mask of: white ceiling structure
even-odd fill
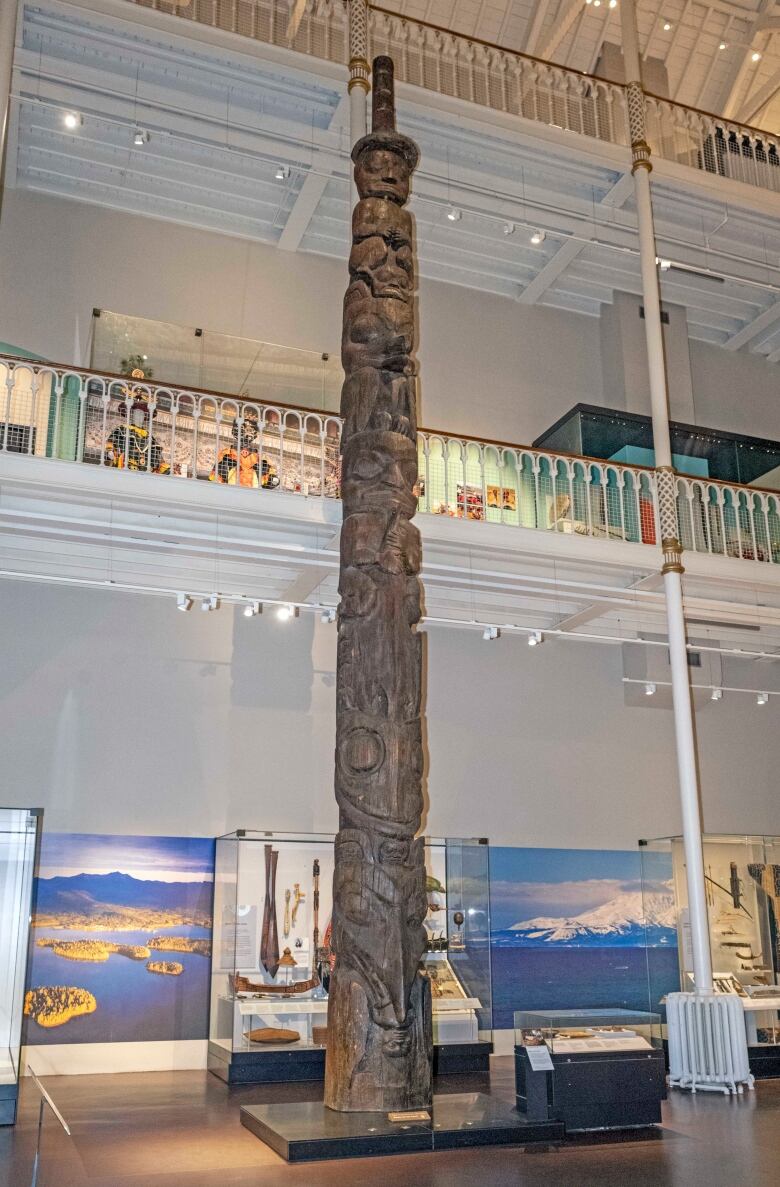
[[[25,4],[15,58],[7,184],[243,236],[278,246],[346,258],[351,199],[343,67],[200,26],[121,0],[32,0]],[[402,85],[399,105],[404,126],[420,143],[423,163],[413,187],[421,275],[499,294],[523,303],[538,303],[596,316],[617,290],[640,293],[636,223],[626,149],[527,121],[495,121],[490,111],[455,99],[433,107],[429,93]],[[691,337],[780,359],[780,201],[777,195],[658,160],[654,177],[659,254],[695,270],[662,273],[663,299],[686,307]],[[457,24],[479,15],[481,33],[514,41],[520,20],[534,15],[516,0],[494,30],[499,8],[446,1],[452,14],[425,5],[428,17]],[[569,33],[573,52],[596,20],[585,2]],[[532,10],[544,16],[534,48],[548,52],[555,4]],[[658,47],[681,53],[686,41],[657,34]],[[79,113],[78,127],[65,127],[67,112]],[[456,223],[446,217],[453,203],[463,214]],[[544,229],[544,242],[530,243],[531,233]],[[567,54],[565,37],[555,51],[562,61]],[[149,134],[139,146],[133,142],[138,128]],[[698,8],[688,3],[686,21]],[[655,52],[656,33],[646,43]]]
[[[668,97],[683,103],[774,131],[780,126],[780,11],[774,0],[637,0],[638,26],[642,56],[663,63],[668,77]],[[619,9],[607,0],[501,0],[390,0],[382,7],[574,69],[591,73],[596,70],[604,43],[621,44]]]

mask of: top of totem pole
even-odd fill
[[[400,199],[395,193],[380,194],[372,187],[366,188],[366,182],[361,186],[361,165],[365,164],[362,158],[368,153],[392,153],[402,160],[406,167],[406,181],[419,162],[419,149],[412,139],[396,131],[395,121],[394,70],[393,60],[387,56],[378,56],[372,62],[372,127],[370,132],[356,143],[351,154],[356,166],[356,182],[361,197],[374,196],[385,196],[402,204],[406,199]]]

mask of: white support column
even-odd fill
[[[349,53],[350,51],[348,89],[350,101],[350,138],[352,146],[367,133],[367,98],[370,87],[370,68],[368,60],[368,15],[367,0],[349,0],[348,11]]]
[[[646,141],[645,114],[636,18],[636,0],[622,0],[621,23],[639,239],[642,285],[651,397],[651,405],[663,565],[678,770],[695,983],[697,992],[712,992],[712,967],[702,846],[702,829],[693,715],[687,653],[687,641],[683,605],[681,547],[678,537],[675,473],[672,467],[667,385],[650,182],[650,149]]]
[[[13,62],[15,46],[18,6],[17,0],[0,0],[0,183],[4,174],[4,164],[8,129],[10,118],[10,100]]]

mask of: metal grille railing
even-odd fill
[[[143,471],[179,480],[196,479],[312,497],[339,498],[341,419],[333,414],[270,404],[0,355],[0,452],[63,460],[105,468]],[[621,541],[655,543],[657,536],[653,471],[505,445],[478,441],[422,430],[419,434],[419,510],[423,513]]]
[[[625,87],[376,7],[369,7],[370,54],[389,53],[394,59],[397,77],[407,83],[516,116],[625,147],[630,144]],[[646,99],[647,128],[652,150],[657,156],[698,170],[774,191],[780,189],[779,137],[650,95]],[[347,12],[344,0],[309,0],[293,38],[287,37],[292,7],[290,0],[193,0],[183,8],[161,0],[131,0],[131,2],[191,21],[346,65],[348,54]]]
[[[145,471],[178,480],[198,479],[270,492],[278,490],[310,497],[339,498],[341,420],[335,414],[265,403],[0,355],[0,453],[57,459],[106,468]],[[649,544],[658,542],[655,477],[652,470],[421,430],[418,436],[420,513],[603,539]],[[680,476],[677,481],[678,525],[683,547],[689,551],[766,563],[780,563],[780,493]]]

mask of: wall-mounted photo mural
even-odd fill
[[[212,915],[214,844],[212,839],[55,834],[43,834],[31,937],[31,973],[25,1003],[27,1045],[207,1038]]]
[[[662,994],[679,988],[676,916],[672,884],[671,860],[654,862],[651,882],[642,886],[639,851],[605,851],[495,847],[490,850],[491,902],[491,939],[495,1028],[511,1028],[514,1010],[610,1007],[657,1010]]]

